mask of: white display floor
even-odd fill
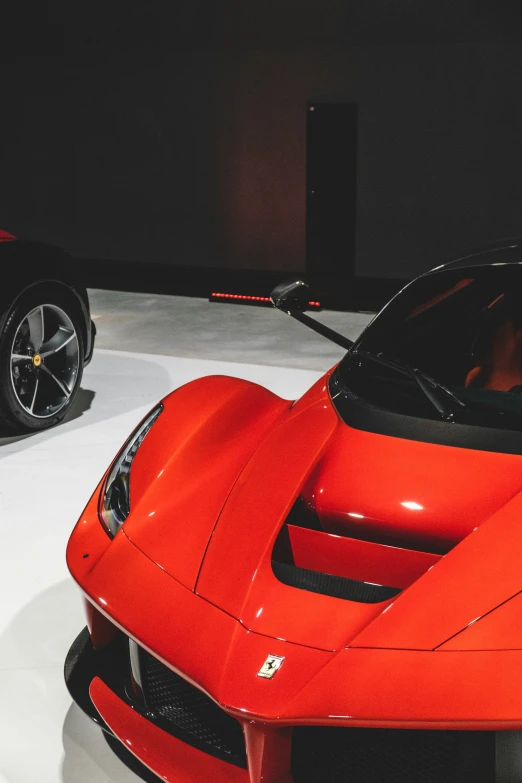
[[[238,376],[263,384],[286,399],[301,395],[321,374],[317,371],[141,354],[98,349],[85,373],[75,412],[66,423],[45,433],[19,439],[0,439],[0,513],[1,517],[0,588],[0,783],[129,783],[154,777],[141,777],[130,770],[109,747],[100,730],[72,704],[63,680],[63,661],[73,640],[85,624],[79,594],[64,564],[67,538],[99,479],[128,434],[152,405],[174,388],[199,376],[218,373]]]

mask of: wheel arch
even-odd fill
[[[36,291],[40,291],[45,295],[57,295],[65,298],[70,303],[79,322],[83,344],[84,358],[89,355],[91,337],[89,328],[90,318],[83,300],[76,290],[66,283],[57,279],[43,277],[33,281],[24,287],[15,297],[1,315],[0,326],[0,332],[1,332],[9,314],[13,308],[17,306],[22,299]]]
[[[56,286],[55,290],[62,292],[67,291],[71,301],[81,319],[82,334],[86,354],[88,357],[91,342],[89,301],[86,289],[80,282],[77,267],[78,261],[61,248],[38,242],[16,239],[11,241],[0,243],[0,274],[2,274],[2,285],[0,289],[0,329],[2,328],[6,318],[14,303],[30,289],[40,285]]]

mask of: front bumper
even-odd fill
[[[276,725],[339,725],[375,728],[404,728],[504,730],[522,730],[522,650],[484,651],[428,651],[348,648],[332,651],[310,648],[250,631],[235,619],[179,583],[151,561],[121,531],[111,543],[95,514],[83,516],[75,530],[68,547],[68,566],[95,612],[198,687],[236,717]],[[270,654],[286,658],[283,666],[271,682],[256,676],[261,666]]]
[[[166,758],[176,758],[179,754],[179,746],[196,751],[191,757],[192,770],[199,768],[197,762],[207,767],[220,759],[223,764],[224,780],[245,781],[246,759],[241,723],[223,712],[205,695],[154,660],[158,669],[163,669],[175,680],[175,684],[153,673],[152,689],[147,691],[147,702],[138,696],[130,677],[129,639],[118,633],[111,643],[101,650],[95,650],[86,627],[79,635],[69,650],[64,670],[66,684],[72,697],[85,713],[106,732],[122,740],[129,734],[133,737],[136,732],[142,733],[146,724],[146,733],[155,738],[153,747],[169,750]],[[163,754],[156,752],[153,767],[157,773],[158,756]],[[237,767],[237,772],[229,770],[231,766]],[[143,656],[151,657],[142,650]]]
[[[201,751],[157,726],[151,715],[145,716],[140,712],[131,696],[125,669],[118,668],[125,658],[121,638],[103,651],[95,651],[91,643],[88,630],[84,629],[74,642],[67,657],[65,667],[66,684],[74,700],[103,730],[117,738],[143,763],[168,783],[194,783],[208,780],[217,783],[250,783],[247,771]]]
[[[459,783],[463,780],[472,780],[476,783],[492,783],[495,779],[495,732],[394,730],[320,727],[295,727],[286,771],[284,758],[265,759],[256,765],[256,754],[249,755],[253,762],[248,770],[246,750],[256,746],[249,744],[249,721],[242,724],[220,708],[206,695],[141,649],[141,656],[151,661],[155,671],[155,682],[144,686],[144,700],[133,687],[130,676],[129,639],[119,632],[105,648],[95,651],[87,627],[72,644],[65,665],[65,680],[73,699],[100,727],[118,739],[143,763],[168,783],[200,783],[207,780],[217,783],[337,783],[383,783]],[[147,679],[143,667],[139,682]]]

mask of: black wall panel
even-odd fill
[[[408,277],[438,262],[442,255],[503,236],[522,233],[522,102],[521,4],[512,0],[495,2],[405,0],[347,3],[343,0],[288,0],[169,3],[163,0],[78,4],[57,0],[14,5],[3,21],[4,37],[0,61],[0,226],[26,236],[63,244],[79,256],[182,265],[271,270],[304,271],[306,254],[306,109],[310,102],[358,104],[356,248],[355,271],[360,277]],[[348,216],[347,232],[337,231],[341,243],[352,229]]]
[[[357,108],[354,104],[314,102],[308,106],[307,119],[307,132],[306,247],[306,273],[310,279],[324,285],[339,285],[347,289],[354,276],[355,264],[357,173]]]

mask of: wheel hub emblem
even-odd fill
[[[272,679],[277,671],[280,669],[285,659],[284,657],[273,655],[269,655],[261,668],[257,674],[257,676],[267,679]]]
[[[39,367],[42,363],[42,358],[39,354],[35,354],[33,358],[33,364],[35,367]]]

